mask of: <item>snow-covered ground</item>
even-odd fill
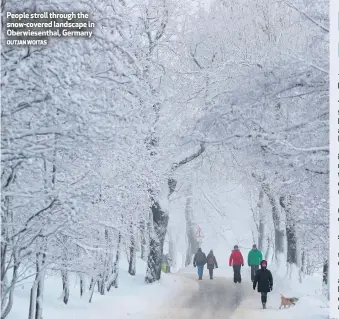
[[[197,292],[198,281],[192,280],[188,281],[185,276],[194,274],[196,270],[191,266],[180,270],[175,274],[163,275],[160,283],[150,284],[145,284],[143,275],[130,276],[126,270],[126,264],[121,268],[119,287],[102,296],[95,292],[92,303],[88,302],[88,292],[80,299],[79,294],[79,286],[77,280],[72,280],[70,297],[68,305],[64,305],[61,299],[61,280],[57,275],[47,277],[44,298],[44,319],[57,319],[61,318],[70,319],[99,319],[112,318],[123,319],[127,318],[142,319],[166,319],[166,309],[170,309],[172,300],[185,290],[193,293]],[[274,291],[268,295],[268,309],[262,310],[260,300],[260,294],[253,290],[248,294],[251,289],[250,274],[249,268],[245,266],[242,270],[243,281],[241,285],[246,293],[244,299],[229,319],[272,319],[328,319],[328,311],[326,299],[321,295],[321,276],[306,277],[301,285],[292,271],[291,279],[286,279],[286,268],[271,266],[274,278]],[[13,309],[8,318],[13,319],[27,318],[29,303],[29,295],[30,283],[28,282],[17,288],[16,296]],[[221,264],[219,268],[215,270],[215,276],[214,281],[221,281],[225,278],[232,278],[232,268],[225,264]],[[280,305],[280,294],[289,297],[296,297],[300,299],[295,306],[288,309],[278,309]],[[144,271],[145,263],[138,258],[137,266],[141,275]],[[207,272],[205,269],[204,279],[209,281]],[[233,288],[233,284],[230,279],[229,283]]]
[[[62,290],[62,286],[60,276],[50,276],[46,278],[45,287],[43,317],[45,319],[109,319],[113,318],[120,319],[130,318],[139,319],[149,319],[161,310],[161,305],[167,302],[169,296],[174,295],[181,290],[181,282],[174,276],[164,274],[159,283],[149,284],[145,284],[143,275],[146,264],[138,258],[137,267],[139,275],[134,276],[130,276],[126,270],[125,264],[120,271],[119,284],[119,289],[112,288],[110,292],[103,296],[96,292],[93,297],[92,303],[88,303],[89,295],[88,291],[80,299],[79,292],[79,283],[73,280],[71,284],[69,303],[66,306],[62,301],[60,294]],[[17,288],[13,309],[7,319],[21,319],[28,318],[30,281]]]

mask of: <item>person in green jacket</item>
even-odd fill
[[[262,253],[257,247],[255,244],[253,244],[252,249],[248,254],[248,266],[251,267],[251,279],[253,283],[256,272],[259,268],[259,266],[262,260],[263,260]]]

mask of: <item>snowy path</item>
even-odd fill
[[[263,310],[260,300],[260,294],[253,290],[251,281],[248,277],[245,271],[242,284],[235,284],[230,277],[217,276],[212,281],[205,275],[204,280],[198,281],[196,275],[192,273],[181,273],[173,275],[181,285],[180,293],[172,298],[170,302],[164,301],[162,309],[148,319],[230,319],[269,319],[273,318],[278,319],[323,319],[328,318],[328,311],[318,297],[306,297],[302,298],[302,294],[297,294],[301,298],[296,306],[289,309],[279,309],[280,303],[280,293],[286,291],[282,283],[279,282],[275,291],[269,294],[267,309]],[[289,295],[293,295],[292,290]]]
[[[174,298],[171,303],[167,306],[164,314],[156,318],[159,319],[184,319],[189,318],[200,319],[221,318],[225,319],[230,317],[243,300],[253,293],[250,283],[246,282],[239,284],[234,284],[231,279],[223,277],[217,277],[211,281],[207,276],[201,281],[197,280],[196,275],[190,274],[183,274],[178,276],[185,282],[184,287],[180,294]]]

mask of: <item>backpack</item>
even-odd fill
[[[198,252],[196,255],[196,263],[199,264],[205,264],[206,260],[206,256],[201,252]]]
[[[212,264],[210,265],[214,264],[214,256],[209,256],[208,260],[208,264]]]

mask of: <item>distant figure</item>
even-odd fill
[[[213,267],[218,268],[218,265],[215,257],[213,253],[213,249],[212,251],[211,249],[207,257],[207,268],[209,271],[210,278],[212,281],[213,277],[213,270],[215,268]]]
[[[166,273],[167,273],[167,264],[168,262],[167,257],[164,253],[162,256],[162,267],[161,267],[163,272]]]
[[[261,269],[257,270],[256,273],[253,283],[253,288],[255,291],[257,283],[258,285],[258,290],[261,294],[261,301],[264,309],[266,308],[267,298],[267,296],[268,292],[272,291],[273,287],[273,278],[271,273],[267,268],[267,262],[266,260],[262,260],[261,265]]]
[[[257,247],[255,244],[253,244],[252,249],[248,254],[248,266],[251,267],[251,279],[253,283],[255,275],[255,274],[258,269],[261,262],[263,260],[262,253]]]
[[[207,259],[205,253],[202,252],[201,248],[198,248],[198,250],[194,257],[193,262],[193,266],[196,267],[197,265],[197,269],[199,280],[203,280],[202,279],[204,268],[205,263],[206,265]]]
[[[241,266],[244,266],[244,260],[242,255],[237,245],[236,246],[235,244],[234,249],[231,254],[229,260],[229,266],[233,266],[234,274],[234,283],[241,283]]]

